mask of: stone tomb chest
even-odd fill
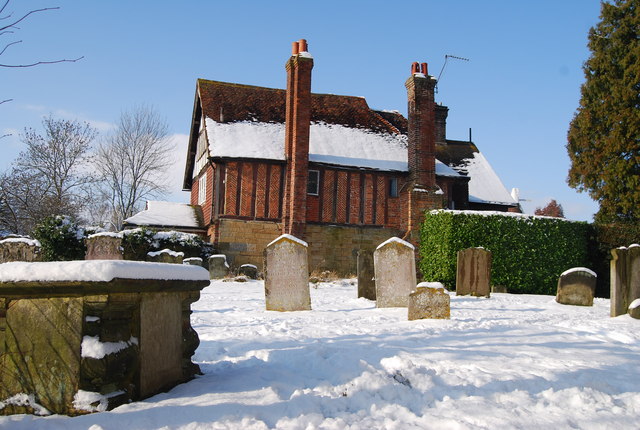
[[[190,360],[199,343],[197,334],[190,325],[190,304],[198,300],[200,290],[209,283],[208,272],[202,267],[146,262],[107,260],[34,263],[18,262],[0,264],[0,395],[0,414],[25,413],[52,413],[74,415],[110,409],[121,404],[151,396],[192,378],[200,369]]]

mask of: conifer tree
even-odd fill
[[[569,186],[586,192],[601,205],[595,220],[602,222],[640,222],[640,9],[640,0],[615,0],[602,3],[599,23],[589,31],[588,44],[591,54],[583,67],[586,80],[582,86],[580,105],[570,125],[567,148],[571,161],[568,179]]]
[[[534,213],[534,215],[548,216],[553,217],[564,218],[564,214],[563,210],[562,205],[558,203],[554,198],[543,208],[537,207]]]

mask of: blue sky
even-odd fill
[[[585,193],[581,194],[565,185],[569,162],[565,148],[568,125],[578,105],[583,74],[581,66],[589,54],[586,46],[588,29],[598,21],[600,0],[549,0],[527,1],[506,0],[392,1],[188,1],[130,1],[12,0],[7,9],[16,16],[35,8],[57,6],[61,9],[32,15],[14,35],[1,36],[0,43],[23,40],[0,56],[0,63],[15,64],[84,56],[79,62],[13,69],[0,68],[0,100],[14,99],[0,106],[0,134],[13,134],[0,140],[0,170],[8,169],[23,146],[19,137],[25,127],[40,128],[43,115],[88,121],[105,134],[123,111],[140,104],[152,105],[168,122],[176,144],[176,165],[171,174],[174,191],[169,200],[188,201],[188,195],[180,190],[197,78],[281,88],[286,87],[285,61],[290,56],[291,42],[306,37],[314,61],[312,92],[364,96],[372,109],[396,109],[406,114],[406,92],[404,85],[413,61],[429,63],[429,73],[438,76],[446,54],[469,58],[469,62],[449,59],[435,99],[449,107],[447,138],[466,139],[471,127],[474,140],[508,188],[518,187],[527,213],[555,198],[563,207],[567,218],[590,221],[598,206]]]

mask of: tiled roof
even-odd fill
[[[253,121],[271,123],[285,123],[285,102],[286,90],[221,82],[199,79],[197,82],[204,116],[221,123],[228,123],[244,121]],[[371,110],[364,98],[329,94],[312,94],[311,121],[318,123],[337,124],[352,128],[367,129],[376,132],[383,132],[394,134],[401,132],[383,113]],[[396,114],[390,114],[390,118]]]

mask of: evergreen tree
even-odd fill
[[[582,86],[580,105],[570,125],[567,148],[571,161],[568,180],[570,186],[581,191],[587,191],[592,198],[599,202],[600,208],[595,220],[602,222],[613,222],[617,221],[640,222],[640,9],[640,0],[614,0],[602,3],[600,22],[589,31],[588,44],[592,54],[583,67],[586,80]]]

